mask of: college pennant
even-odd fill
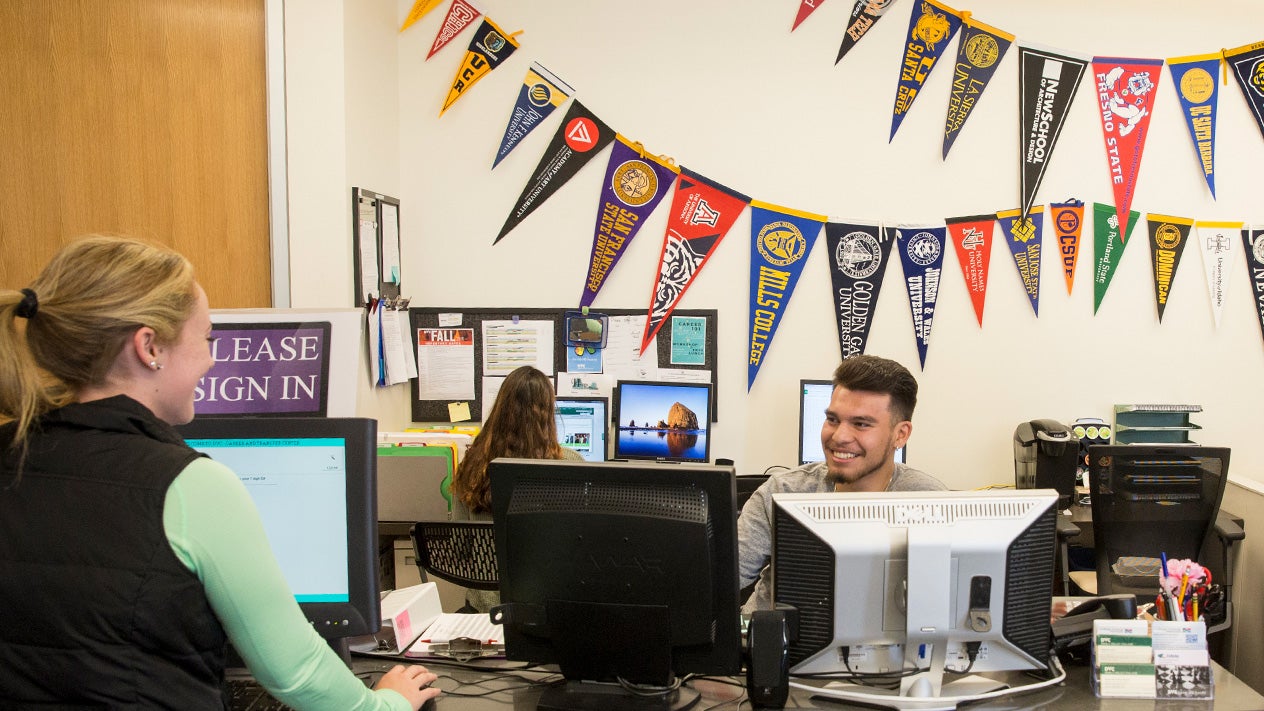
[[[1232,68],[1235,77],[1256,121],[1258,129],[1264,134],[1264,41],[1262,41],[1224,52],[1224,58]],[[1264,329],[1264,322],[1260,325]]]
[[[962,35],[958,47],[957,58],[945,123],[942,157],[946,158],[961,129],[973,110],[980,96],[994,75],[996,68],[1014,41],[1013,35],[979,22],[965,15],[962,19]]]
[[[1167,62],[1199,163],[1200,168],[1214,200],[1215,196],[1214,171],[1215,133],[1217,110],[1217,85],[1216,76],[1221,58],[1219,54],[1202,55],[1168,59]]]
[[[1024,218],[1020,209],[998,212],[996,216],[1016,265],[1021,282],[1032,306],[1034,315],[1038,315],[1041,255],[1043,224],[1043,205],[1031,206]]]
[[[797,12],[796,17],[792,26],[792,32],[814,11],[826,0],[801,0],[800,6]]]
[[[918,0],[911,15],[905,43],[904,57],[900,70],[893,110],[889,141],[893,138],[937,61],[961,25],[961,19],[956,11],[934,0]]]
[[[1197,221],[1195,225],[1197,243],[1200,248],[1215,326],[1219,327],[1224,303],[1226,299],[1229,277],[1228,264],[1231,258],[1231,246],[1233,242],[1233,233],[1243,228],[1243,222],[1229,222]]]
[[[1116,209],[1120,222],[1129,213],[1146,138],[1163,61],[1156,59],[1094,57],[1093,66],[1100,109],[1099,114],[1103,130],[1105,153],[1114,193]]]
[[[1245,249],[1248,278],[1253,291],[1258,323],[1260,324],[1262,336],[1264,333],[1264,227],[1254,226],[1241,229],[1241,234]]]
[[[651,213],[669,191],[680,169],[669,160],[646,154],[639,143],[632,143],[622,136],[616,136],[603,181],[587,277],[579,303],[581,308],[591,306],[609,274],[639,230],[645,217]]]
[[[440,116],[460,98],[472,86],[497,67],[515,51],[519,46],[513,35],[507,35],[488,18],[484,18],[468,47],[464,60],[455,77],[452,86],[440,112]]]
[[[1150,213],[1147,217],[1147,229],[1149,237],[1158,317],[1160,324],[1168,299],[1172,283],[1194,221],[1188,218],[1162,215]]]
[[[683,167],[676,185],[661,252],[655,286],[652,294],[640,351],[643,353],[728,231],[751,199]]]
[[[448,44],[451,40],[476,19],[481,16],[481,12],[466,0],[453,0],[443,22],[437,32],[434,42],[426,57],[426,61]]]
[[[850,19],[836,58],[836,65],[890,8],[898,0],[856,0],[851,13]]]
[[[1080,239],[1082,233],[1084,206],[1083,202],[1073,198],[1063,203],[1054,203],[1050,205],[1051,220],[1057,237],[1058,250],[1068,295],[1072,293],[1075,269],[1078,257]]]
[[[400,28],[400,32],[402,32],[419,20],[441,3],[441,0],[415,0],[414,4]]]
[[[919,353],[920,365],[924,369],[942,271],[946,226],[942,225],[903,225],[886,228],[887,236],[898,245],[912,318],[915,339]]]
[[[559,106],[575,92],[571,87],[538,63],[533,62],[528,70],[492,166],[493,170],[513,148]]]
[[[1120,232],[1118,215],[1113,206],[1094,202],[1094,245],[1095,257],[1094,280],[1094,314],[1096,314],[1122,257],[1126,242],[1126,237],[1136,225],[1140,214],[1136,211],[1130,212],[1125,235]]]
[[[827,217],[757,201],[751,201],[751,243],[748,390],[752,387],[774,337],[781,317],[790,300],[807,258]]]
[[[993,236],[993,226],[997,216],[993,214],[951,218],[946,221],[948,236],[954,247],[980,328],[982,325]]]
[[[825,226],[825,235],[831,272],[832,294],[836,305],[841,356],[844,359],[864,353],[872,322],[872,310],[877,303],[894,241],[877,224],[828,222]]]
[[[527,183],[493,243],[499,242],[526,217],[570,179],[599,152],[614,139],[615,133],[576,99],[571,105],[531,177]]]
[[[1070,106],[1089,60],[1077,56],[1019,44],[1020,142],[1020,211],[1025,216],[1035,201],[1035,196],[1058,138]]]

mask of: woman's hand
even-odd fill
[[[396,665],[379,679],[374,689],[391,689],[402,695],[412,706],[415,711],[419,709],[425,702],[440,695],[441,690],[431,686],[437,679],[437,675],[428,671],[424,666],[418,665],[405,666],[401,665]]]

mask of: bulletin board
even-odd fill
[[[461,321],[459,325],[445,327],[473,330],[475,397],[469,400],[471,421],[483,421],[481,384],[483,376],[483,351],[482,334],[484,321],[552,321],[554,326],[553,374],[566,371],[565,315],[573,308],[472,308],[410,307],[410,336],[412,347],[416,349],[416,334],[420,328],[440,328],[439,314],[459,314]],[[713,396],[712,413],[719,411],[715,385],[717,367],[716,348],[718,313],[716,309],[675,309],[664,321],[655,339],[660,366],[678,369],[710,370]],[[703,364],[691,365],[670,363],[673,317],[702,317],[706,325]],[[411,414],[413,422],[449,422],[448,400],[419,400],[419,379],[412,379]],[[645,316],[647,310],[642,309],[592,309],[596,313],[612,316]]]

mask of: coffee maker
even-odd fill
[[[1067,508],[1073,498],[1077,475],[1078,443],[1070,428],[1062,423],[1051,419],[1039,419],[1021,423],[1016,428],[1013,441],[1015,462],[1015,487],[1020,489],[1027,488],[1050,488],[1058,491],[1060,508]]]

